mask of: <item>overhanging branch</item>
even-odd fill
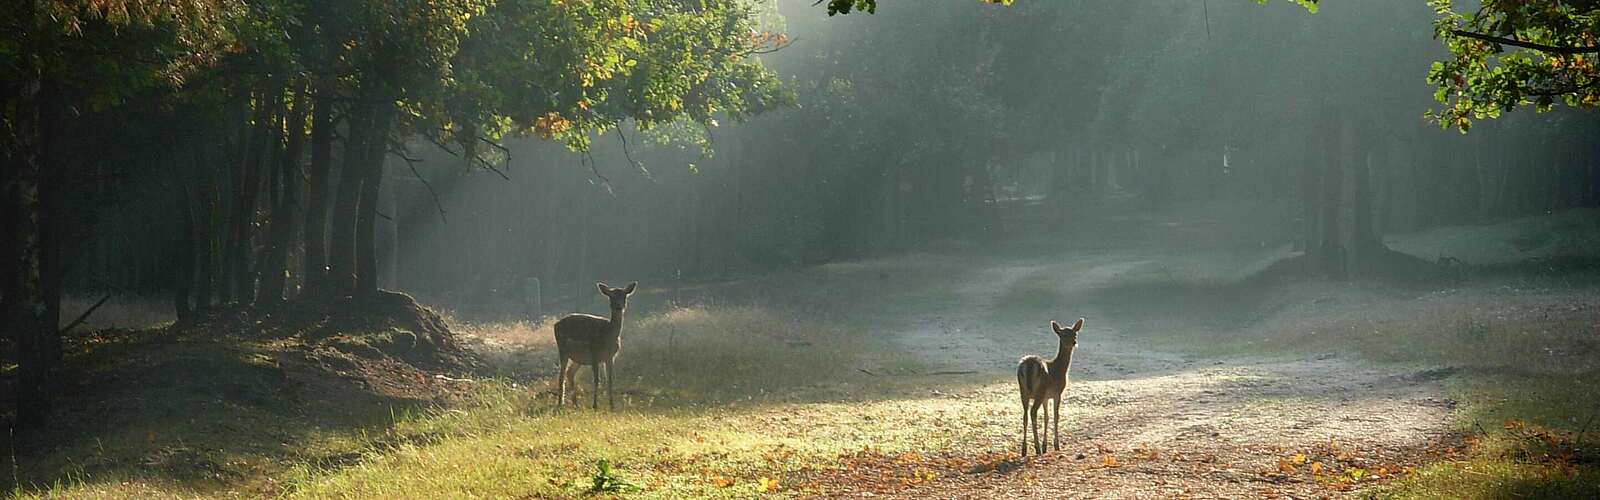
[[[1455,35],[1489,42],[1526,48],[1554,54],[1583,54],[1600,53],[1600,46],[1588,46],[1566,47],[1549,45],[1523,41],[1510,38],[1491,35],[1462,30],[1452,30],[1451,33]]]

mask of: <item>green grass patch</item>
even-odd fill
[[[1451,393],[1460,400],[1455,423],[1458,431],[1468,436],[1466,458],[1430,463],[1400,481],[1368,493],[1373,498],[1600,498],[1600,429],[1595,428],[1600,399],[1600,375],[1589,373],[1574,376],[1479,374],[1458,378],[1452,383]]]

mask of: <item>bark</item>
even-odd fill
[[[44,161],[42,140],[41,99],[42,77],[34,47],[25,47],[19,60],[21,69],[16,75],[8,75],[5,87],[4,119],[0,121],[0,135],[10,142],[0,153],[6,153],[0,174],[0,212],[5,218],[0,225],[0,248],[4,253],[4,282],[0,284],[0,318],[14,337],[17,363],[16,426],[23,429],[42,428],[48,421],[52,398],[60,364],[59,349],[51,351],[51,341],[59,342],[55,327],[45,322],[46,306],[41,274],[39,175]],[[14,13],[24,19],[34,18],[33,3],[29,1],[23,11]]]
[[[383,185],[379,195],[380,207],[389,216],[383,219],[378,223],[377,234],[378,245],[377,260],[379,264],[379,283],[382,288],[390,290],[398,290],[398,270],[399,246],[398,223],[400,219],[397,196],[397,187],[393,181]]]
[[[1385,158],[1380,148],[1370,148],[1359,161],[1351,162],[1351,216],[1350,239],[1348,246],[1350,257],[1346,267],[1352,274],[1363,275],[1383,268],[1382,260],[1388,256],[1388,250],[1374,228],[1372,206],[1371,172],[1372,168],[1384,168]]]
[[[271,216],[271,233],[262,274],[261,292],[258,301],[269,304],[281,302],[284,298],[288,270],[286,266],[289,252],[296,244],[297,227],[294,209],[299,204],[299,189],[302,177],[300,160],[304,142],[305,91],[297,94],[283,129],[285,136],[282,155],[278,155],[281,177],[281,190]]]
[[[219,272],[218,251],[221,216],[217,201],[217,188],[214,174],[219,167],[209,156],[199,152],[196,165],[198,171],[196,177],[198,197],[197,232],[196,258],[197,271],[194,304],[197,310],[208,310],[213,303],[215,285]],[[207,135],[201,134],[202,142],[206,139]]]
[[[196,245],[196,219],[193,207],[193,197],[185,175],[174,175],[173,183],[176,194],[178,212],[181,219],[180,230],[173,254],[174,282],[172,290],[172,299],[177,320],[181,322],[191,318],[193,310],[190,300],[197,262],[195,249]]]
[[[303,230],[305,244],[304,267],[304,279],[308,290],[318,289],[325,285],[328,264],[326,243],[328,212],[327,206],[329,190],[333,131],[331,83],[325,82],[317,86],[312,117],[310,172],[310,183]]]
[[[263,180],[263,151],[269,144],[273,104],[263,103],[258,99],[254,120],[242,160],[243,168],[239,181],[234,184],[233,201],[229,239],[225,255],[227,271],[231,278],[231,298],[236,304],[251,304],[254,298],[256,278],[251,271],[252,242],[255,230],[256,202]]]
[[[354,290],[356,269],[356,223],[362,180],[365,173],[364,162],[369,148],[368,139],[372,134],[373,109],[369,103],[357,106],[352,112],[349,128],[349,138],[343,142],[342,164],[329,231],[327,284],[332,289],[342,294]]]
[[[378,215],[377,207],[384,169],[389,131],[395,111],[392,104],[385,102],[375,112],[364,160],[364,174],[361,181],[356,228],[356,293],[375,294],[379,289],[378,279],[377,244],[375,232]]]
[[[1345,154],[1343,140],[1343,129],[1338,110],[1329,111],[1324,135],[1326,139],[1322,164],[1322,172],[1319,195],[1321,198],[1319,220],[1320,230],[1318,251],[1313,263],[1317,271],[1338,277],[1343,277],[1342,265],[1344,249],[1342,245],[1340,218],[1343,201],[1344,179],[1343,175]]]

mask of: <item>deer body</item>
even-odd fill
[[[573,404],[578,405],[575,377],[580,365],[591,365],[593,372],[592,406],[597,409],[600,377],[602,365],[606,375],[609,408],[614,409],[614,379],[613,364],[621,346],[620,335],[622,329],[627,296],[635,291],[638,283],[634,282],[623,288],[611,288],[602,283],[597,283],[598,290],[610,299],[611,313],[610,318],[580,313],[566,316],[556,322],[553,329],[558,351],[558,406],[564,404],[567,386],[573,388]]]
[[[1077,333],[1082,327],[1083,319],[1079,318],[1071,327],[1064,327],[1055,321],[1051,321],[1051,326],[1059,341],[1056,357],[1048,360],[1032,355],[1021,358],[1018,365],[1017,374],[1023,413],[1023,426],[1021,442],[1022,456],[1028,456],[1028,431],[1032,428],[1035,451],[1041,455],[1046,451],[1045,444],[1039,438],[1038,411],[1045,402],[1052,402],[1055,416],[1051,418],[1051,408],[1045,408],[1046,422],[1053,432],[1054,449],[1059,451],[1059,425],[1062,395],[1068,384],[1068,374],[1076,344]]]

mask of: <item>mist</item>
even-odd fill
[[[280,2],[125,2],[131,14],[61,2],[31,3],[0,44],[3,84],[5,185],[0,389],[12,474],[0,481],[16,497],[568,498],[595,495],[658,497],[1241,497],[1572,498],[1600,496],[1593,419],[1600,407],[1600,123],[1593,6],[1432,5],[1419,1],[773,1],[419,2],[330,6]]]

